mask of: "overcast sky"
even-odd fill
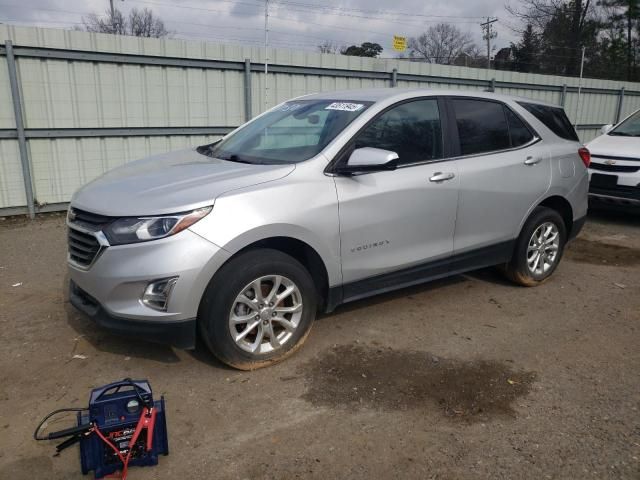
[[[415,36],[437,22],[455,23],[462,31],[469,32],[481,48],[485,48],[479,23],[488,16],[498,18],[496,44],[498,48],[508,45],[517,36],[507,27],[515,23],[505,10],[505,0],[312,0],[270,0],[270,43],[276,47],[312,49],[327,39],[338,45],[358,44],[367,41],[380,43],[384,48],[383,57],[395,56],[391,46],[392,35]],[[214,42],[264,44],[264,0],[114,0],[115,5],[126,14],[132,8],[149,8],[161,17],[175,38],[201,39]],[[0,22],[35,25],[56,28],[71,28],[82,23],[82,18],[92,12],[103,14],[109,7],[109,0],[0,0]]]

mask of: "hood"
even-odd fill
[[[631,137],[604,135],[601,135],[587,144],[587,147],[592,155],[596,155],[622,157],[627,157],[631,159],[640,159],[640,137]]]
[[[137,216],[175,213],[211,205],[218,196],[229,191],[279,179],[289,174],[295,169],[295,165],[255,165],[222,160],[199,154],[194,148],[157,155],[129,163],[108,172],[82,187],[73,196],[71,202],[74,207],[95,213],[110,216]]]

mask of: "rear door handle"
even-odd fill
[[[453,179],[455,176],[455,174],[451,172],[444,173],[442,172],[435,172],[429,179],[430,182],[440,182]]]
[[[536,164],[540,162],[541,161],[541,157],[537,157],[535,158],[532,156],[528,156],[525,161],[524,164],[528,166],[531,166]]]

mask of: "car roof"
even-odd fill
[[[397,98],[398,100],[427,95],[438,95],[472,97],[499,100],[504,102],[511,101],[522,101],[554,107],[559,106],[544,101],[523,97],[499,94],[476,90],[423,89],[399,88],[373,88],[371,89],[354,89],[348,90],[330,91],[306,95],[297,98],[325,100],[362,101],[379,102],[393,100]]]

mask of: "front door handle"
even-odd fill
[[[455,176],[455,174],[451,172],[444,173],[442,172],[435,172],[429,179],[430,182],[440,182],[453,179]]]
[[[524,164],[528,166],[531,166],[536,164],[540,162],[541,161],[541,157],[538,157],[528,156],[525,161]]]

